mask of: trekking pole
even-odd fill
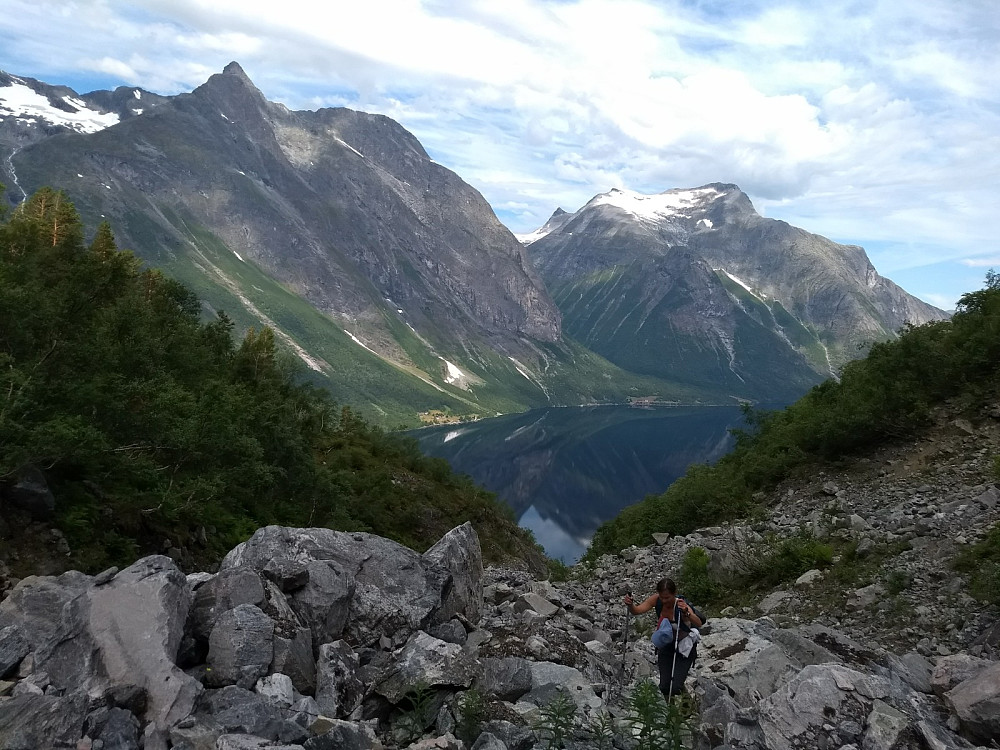
[[[619,688],[623,690],[624,684],[624,675],[630,626],[631,610],[630,605],[626,604],[626,616],[624,630],[623,651],[618,680]],[[631,599],[631,592],[627,592],[627,596]]]
[[[679,640],[679,636],[681,615],[680,609],[675,602],[676,623],[674,629],[674,647],[669,686],[667,700],[668,704],[671,703],[674,684],[674,680],[676,664],[677,650]]]

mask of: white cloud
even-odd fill
[[[993,0],[900,2],[896,0],[703,3],[685,0],[373,0],[362,3],[332,3],[316,0],[7,0],[0,24],[0,67],[57,83],[86,72],[168,94],[191,89],[236,58],[265,94],[294,108],[343,105],[389,115],[413,131],[433,156],[478,188],[517,232],[534,229],[559,205],[572,211],[595,194],[616,186],[649,192],[721,181],[738,183],[764,212],[831,237],[881,248],[871,254],[880,271],[915,269],[974,257],[1000,233],[995,207],[1000,201],[1000,17]],[[935,283],[944,284],[950,270],[934,266]]]

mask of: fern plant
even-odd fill
[[[574,727],[576,715],[576,705],[568,695],[560,691],[558,695],[540,709],[540,718],[533,728],[548,749],[563,748]]]

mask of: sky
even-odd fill
[[[878,271],[929,303],[951,310],[962,294],[982,287],[986,270],[1000,264],[1000,0],[789,0],[281,0],[4,0],[0,21],[0,70],[86,91],[126,84],[169,95],[191,90],[235,59],[267,98],[298,110],[340,105],[391,116],[418,137],[432,157],[480,190],[509,229],[520,234],[540,227],[557,206],[573,212],[595,195],[616,187],[651,193],[718,182],[737,183],[760,213],[842,242],[863,245]]]

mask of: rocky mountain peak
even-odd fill
[[[252,84],[249,78],[237,61],[232,61],[223,68],[223,75],[229,75],[241,78],[246,82]]]

